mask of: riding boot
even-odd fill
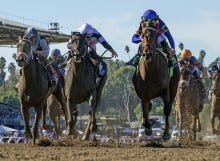
[[[126,63],[126,65],[130,65],[136,67],[139,61],[140,57],[139,53],[138,55],[137,53],[133,58]]]
[[[52,67],[49,65],[48,67],[47,65],[47,69],[50,77],[50,84],[51,86],[55,86],[57,84],[57,80],[53,71]]]
[[[162,45],[163,50],[167,55],[168,63],[168,67],[170,67],[168,68],[173,67],[173,63],[171,54],[170,53],[169,47],[166,41],[165,40],[161,42],[161,47]]]

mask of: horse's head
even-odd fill
[[[212,77],[212,88],[214,92],[214,94],[218,97],[220,97],[220,70],[219,70],[215,72],[214,73]]]
[[[76,62],[80,63],[83,58],[85,57],[87,50],[87,48],[86,37],[78,32],[73,32],[71,36],[71,38],[68,44],[68,48],[69,48],[71,53],[71,57],[73,57],[75,61]]]
[[[180,77],[179,84],[179,88],[184,89],[186,89],[189,85],[191,74],[189,67],[185,65],[180,65],[179,69],[180,67]]]
[[[142,31],[142,35],[141,50],[141,54],[145,56],[150,58],[152,56],[153,52],[156,48],[157,46],[157,42],[158,32],[159,32],[156,28],[156,24],[155,20],[149,20],[147,21],[145,20],[141,22]]]
[[[23,67],[27,65],[33,57],[32,48],[30,40],[26,39],[23,39],[19,38],[19,42],[17,46],[17,50],[16,61],[19,67]]]

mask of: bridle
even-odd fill
[[[82,39],[86,39],[82,37],[79,37],[79,39],[75,39],[71,38],[71,47],[70,51],[72,58],[76,61],[78,59],[84,59],[87,53],[87,50],[88,46],[86,42],[84,46],[84,47],[80,49],[80,41],[82,41],[82,40]],[[85,41],[87,40],[83,40],[83,41]],[[82,34],[81,36],[83,36]],[[75,46],[74,44],[75,42]]]
[[[157,46],[157,42],[156,42],[159,32],[159,30],[153,27],[151,27],[151,21],[145,21],[141,23],[142,31],[142,40],[141,44],[142,48],[141,51],[141,55],[147,58],[147,61],[151,61],[151,57],[152,57],[155,50]],[[152,38],[152,32],[155,32]]]
[[[24,39],[26,38],[22,39],[20,43],[19,42],[19,46],[21,43],[20,49],[19,47],[20,51],[19,50],[16,57],[19,58],[21,56],[23,59],[25,63],[24,67],[25,66],[28,64],[29,64],[30,60],[34,59],[33,58],[33,56],[31,42],[29,39]],[[27,42],[30,46],[30,49],[28,53],[24,52],[23,49],[23,42]]]
[[[180,68],[181,73],[187,71],[189,74],[187,79],[183,79],[179,81],[179,84],[183,84],[187,86],[184,87],[188,87],[189,85],[189,84],[191,77],[190,71],[189,67],[188,67],[184,65],[183,64]],[[179,88],[182,88],[182,86],[179,86]]]

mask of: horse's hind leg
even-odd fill
[[[218,130],[217,134],[220,135],[220,116],[218,116],[218,125],[217,130]]]
[[[43,111],[42,116],[42,128],[46,130],[48,129],[48,127],[46,123],[46,112],[47,108],[47,104],[46,101],[43,107],[43,109],[42,113]]]
[[[89,118],[87,126],[84,132],[84,134],[82,140],[86,140],[89,139],[89,136],[91,132],[97,132],[98,128],[96,121],[96,117],[95,116],[97,105],[96,97],[96,93],[95,91],[91,97],[90,96],[89,105],[90,107]]]
[[[25,108],[22,104],[21,107],[21,112],[23,117],[24,123],[24,128],[28,136],[31,138],[33,137],[29,126],[29,113],[28,108]]]
[[[67,126],[68,115],[67,117],[67,115],[68,111],[67,113],[67,104],[66,99],[64,95],[63,88],[58,86],[57,89],[57,90],[54,94],[56,98],[59,102],[61,104],[61,108],[63,112],[65,117],[65,122]]]

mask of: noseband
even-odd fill
[[[18,51],[17,56],[18,58],[20,56],[24,59],[25,63],[25,67],[30,61],[31,60],[33,59],[33,55],[32,50],[31,41],[27,39],[23,39],[22,42],[24,42],[23,41],[28,43],[30,46],[31,47],[29,53],[27,53],[23,51],[23,43],[21,43],[22,45],[20,48],[21,48],[21,51]]]
[[[154,28],[149,26],[145,26],[144,28],[143,26],[142,35],[143,35],[142,37],[142,41],[141,45],[142,45],[141,53],[142,51],[141,55],[145,57],[148,62],[151,61],[151,57],[152,57],[155,50],[156,50],[156,46],[157,44],[155,45],[158,33],[160,32],[156,30],[158,29],[156,29]],[[151,32],[156,32],[151,39]],[[151,41],[151,42],[148,41],[152,40]]]

